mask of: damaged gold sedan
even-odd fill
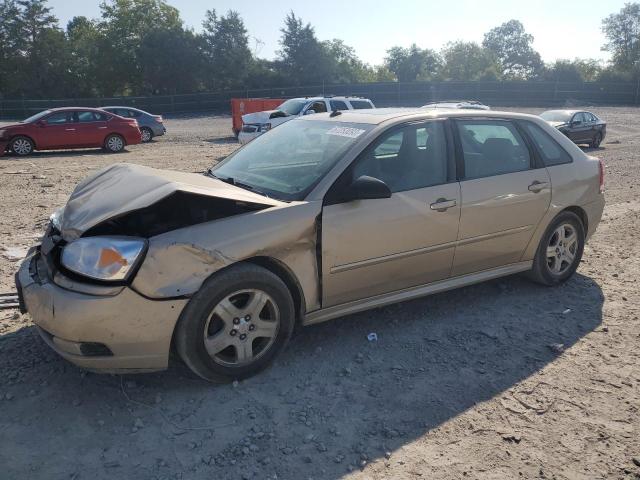
[[[201,175],[159,170],[128,164],[117,164],[98,172],[77,186],[65,207],[54,214],[40,245],[30,251],[15,278],[24,311],[29,311],[44,340],[63,357],[85,368],[110,372],[152,371],[166,368],[173,349],[194,372],[207,380],[218,381],[247,377],[266,367],[286,344],[296,323],[305,325],[522,271],[541,283],[552,286],[569,279],[579,265],[585,243],[595,230],[604,209],[603,166],[538,117],[514,113],[415,109],[378,109],[320,114],[293,120],[259,137]]]

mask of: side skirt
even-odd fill
[[[368,298],[354,301],[310,312],[303,318],[302,325],[308,325],[319,323],[339,317],[391,304],[405,301],[485,281],[529,270],[532,268],[533,261],[525,261],[496,268],[439,281],[425,285],[421,285]]]

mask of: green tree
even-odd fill
[[[68,22],[66,31],[70,60],[70,76],[80,96],[91,96],[100,95],[109,89],[99,74],[100,70],[101,52],[100,45],[103,40],[95,22],[83,16],[78,16],[73,18]]]
[[[441,72],[442,78],[446,80],[472,81],[477,80],[495,79],[499,77],[500,69],[493,54],[474,42],[465,42],[459,41],[446,44],[441,53],[443,61]]]
[[[109,86],[109,91],[104,94],[125,94],[129,93],[144,94],[152,93],[145,85],[140,48],[145,37],[153,32],[154,34],[161,30],[178,32],[182,30],[182,22],[177,9],[169,5],[164,0],[111,0],[100,5],[102,13],[102,20],[97,24],[102,37],[99,42],[101,68],[99,74],[104,80],[104,84]],[[164,67],[172,70],[171,62]]]
[[[0,96],[5,95],[15,95],[20,89],[22,83],[21,78],[22,56],[20,51],[24,48],[22,37],[20,33],[20,25],[19,20],[20,14],[20,10],[15,0],[3,0],[0,4]]]
[[[441,66],[441,60],[439,56],[435,51],[428,49],[419,49],[416,44],[412,44],[409,48],[405,48],[397,46],[390,48],[385,59],[385,65],[390,71],[394,73],[399,82],[413,82],[419,80],[432,80],[437,78],[439,70]]]
[[[599,62],[593,59],[578,59],[572,60],[560,59],[545,67],[543,78],[550,81],[569,82],[574,82],[595,81],[598,77],[602,69]]]
[[[611,53],[614,66],[626,71],[631,71],[638,68],[640,61],[640,3],[626,3],[619,13],[610,15],[602,21],[602,29],[607,39],[607,43],[602,48]]]
[[[207,63],[207,72],[205,84],[211,89],[239,87],[245,85],[251,67],[252,57],[249,47],[247,30],[242,19],[238,13],[230,9],[225,16],[218,17],[215,10],[209,10],[203,23],[204,31],[203,35],[204,43],[204,51]]]
[[[73,93],[68,80],[69,66],[68,50],[64,33],[59,27],[57,18],[51,14],[51,8],[46,6],[46,0],[17,0],[18,9],[16,23],[18,38],[14,42],[21,56],[20,71],[17,76],[21,90],[37,97],[52,97],[72,95]]]
[[[371,67],[360,60],[357,56],[354,49],[346,44],[340,38],[321,42],[323,48],[331,61],[332,71],[326,80],[337,83],[354,83],[375,81],[375,70]]]
[[[485,34],[482,46],[494,54],[500,64],[502,77],[513,79],[530,79],[538,76],[544,67],[540,56],[532,47],[534,37],[526,32],[522,23],[517,20],[510,20],[491,30]]]
[[[309,23],[305,25],[302,19],[290,12],[285,19],[285,26],[281,30],[282,35],[280,41],[281,48],[279,52],[280,60],[279,64],[289,83],[300,85],[307,85],[329,79],[332,67],[329,55],[326,49],[316,37],[314,29]]]
[[[198,40],[192,31],[180,29],[170,30],[163,29],[147,33],[142,40],[138,53],[143,89],[154,94],[171,94],[195,92],[199,89],[203,60],[198,48]]]

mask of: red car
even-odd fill
[[[127,145],[137,144],[141,143],[141,134],[136,119],[123,118],[99,109],[69,107],[47,110],[34,115],[19,123],[0,128],[0,157],[7,149],[17,155],[23,156],[29,155],[35,150],[71,149],[76,148],[101,147],[110,152],[119,152]]]

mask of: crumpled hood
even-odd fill
[[[88,177],[76,186],[65,207],[61,223],[61,235],[67,242],[78,238],[89,229],[105,221],[128,212],[147,207],[178,191],[268,206],[277,206],[285,203],[234,186],[213,178],[199,174],[157,169],[126,163],[118,163],[101,170]]]
[[[242,116],[242,120],[244,124],[252,124],[269,123],[270,118],[272,114],[280,111],[276,109],[277,110],[270,110],[246,114]]]

